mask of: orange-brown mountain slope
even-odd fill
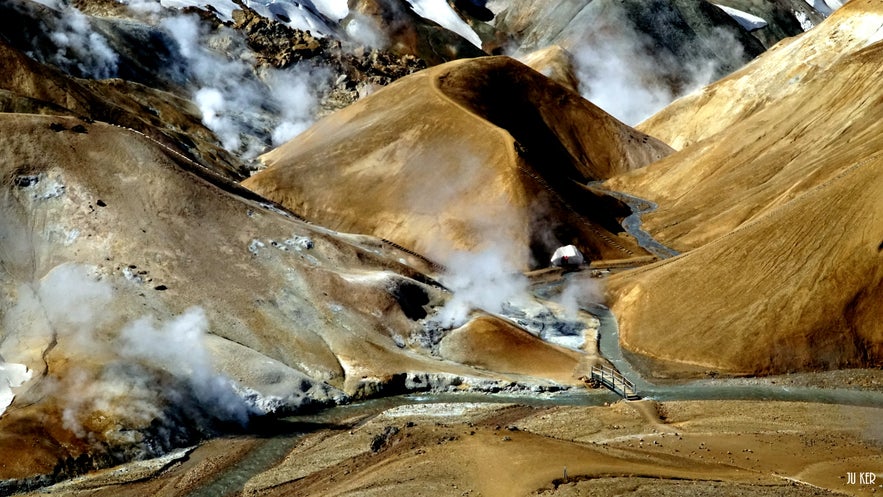
[[[549,367],[542,371],[509,363],[501,375],[434,356],[421,343],[424,326],[417,320],[449,297],[418,271],[422,261],[368,237],[338,236],[287,216],[237,184],[226,182],[139,134],[102,123],[89,123],[66,117],[0,113],[0,294],[0,362],[26,365],[34,377],[15,392],[14,402],[0,415],[0,480],[65,470],[64,462],[83,456],[133,458],[153,455],[193,441],[214,419],[250,409],[285,412],[352,396],[371,396],[386,388],[402,390],[428,387],[433,380],[518,381],[519,373],[563,376]],[[559,349],[528,335],[534,349]],[[563,365],[567,378],[575,366],[575,360]],[[97,467],[119,460],[96,459]],[[234,381],[234,391],[218,373]]]
[[[862,49],[883,36],[883,5],[877,0],[852,0],[833,13],[830,18],[803,35],[785,39],[739,70],[717,82],[676,101],[636,127],[661,139],[678,150],[722,131],[790,95],[803,89],[809,80],[817,80],[838,74],[833,66],[844,57]],[[837,89],[835,83],[827,91],[818,94],[819,100],[828,100]]]
[[[698,121],[697,129],[712,128],[715,118],[728,124],[718,132],[649,168],[612,180],[608,185],[660,203],[660,209],[644,218],[646,228],[660,240],[682,250],[699,246],[776,207],[838,174],[845,168],[880,149],[880,121],[883,93],[878,83],[883,75],[880,65],[882,47],[874,41],[883,38],[883,3],[855,1],[812,31],[783,48],[762,56],[734,78],[726,79],[702,91],[702,95],[729,94],[708,101],[694,98],[691,106],[682,111],[685,120],[691,115]],[[834,60],[827,66],[805,65],[804,61],[824,52],[840,53],[819,58]],[[845,45],[832,45],[830,33],[837,33],[835,40],[853,40]],[[781,51],[793,47],[791,57],[781,58]],[[740,104],[731,102],[747,102],[751,112],[744,112]],[[758,80],[757,96],[749,83]],[[687,106],[683,100],[672,104],[677,108]],[[777,87],[788,87],[788,91],[776,92]],[[795,80],[795,67],[799,67],[800,75]],[[740,88],[732,88],[738,81]]]
[[[670,261],[613,277],[610,282],[614,310],[619,318],[625,348],[656,360],[656,366],[668,372],[706,370],[748,374],[883,364],[883,317],[879,304],[883,295],[883,131],[883,91],[878,83],[883,75],[883,45],[861,20],[877,16],[878,28],[883,25],[883,3],[855,1],[820,26],[819,33],[840,32],[841,39],[854,39],[849,46],[835,47],[814,31],[758,60],[736,78],[747,89],[753,76],[760,81],[759,93],[776,78],[791,89],[761,102],[752,112],[741,112],[722,130],[649,167],[611,180],[607,186],[657,201],[659,210],[646,216],[645,227],[660,240],[688,253]],[[828,68],[805,68],[797,82],[793,70],[814,53],[841,49],[845,51]],[[700,122],[724,100],[713,99],[693,107]],[[714,94],[733,85],[732,77],[708,88],[704,94]],[[800,46],[786,64],[779,52]],[[721,104],[720,118],[729,119],[728,104]]]
[[[379,236],[443,261],[450,249],[475,250],[506,242],[510,261],[520,267],[544,263],[558,244],[575,243],[592,258],[621,258],[640,251],[631,240],[613,235],[621,230],[615,218],[628,213],[627,208],[605,197],[594,197],[576,184],[606,178],[643,166],[669,153],[670,148],[657,140],[628,128],[578,95],[508,57],[489,57],[448,63],[411,76],[323,120],[292,141],[262,157],[268,168],[243,182],[245,186],[288,207],[311,220],[336,229]]]

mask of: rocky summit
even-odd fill
[[[880,137],[883,3],[878,0],[654,0],[650,1],[440,0],[5,0],[0,12],[0,495],[582,496],[587,495],[870,495],[883,489],[883,324],[883,160]]]

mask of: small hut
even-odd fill
[[[556,249],[551,259],[551,265],[558,267],[573,267],[582,265],[585,261],[584,257],[578,249],[573,245],[568,245]]]

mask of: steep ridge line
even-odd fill
[[[518,143],[508,130],[490,122],[448,95],[439,87],[438,76],[434,72],[430,77],[432,90],[444,100],[472,118],[493,129],[507,141],[511,140],[512,146],[506,148],[511,162],[520,171],[525,174],[554,196],[567,209],[578,218],[583,225],[619,251],[630,256],[635,256],[633,252],[611,239],[601,232],[581,214],[576,211],[569,203],[542,178],[534,174],[519,164],[514,144]]]
[[[227,192],[258,203],[261,207],[269,211],[273,211],[285,216],[309,223],[307,219],[292,211],[286,207],[262,196],[242,186],[219,175],[210,168],[190,158],[178,151],[148,135],[138,130],[112,123],[101,121],[93,121],[134,133],[161,147],[167,152],[184,161],[191,166],[195,166],[196,170],[202,171],[206,176],[198,173],[199,177],[205,180]]]

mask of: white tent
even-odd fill
[[[578,266],[584,264],[584,257],[576,247],[572,245],[566,245],[568,246],[559,247],[554,253],[551,259],[551,264],[558,267],[567,266]]]

